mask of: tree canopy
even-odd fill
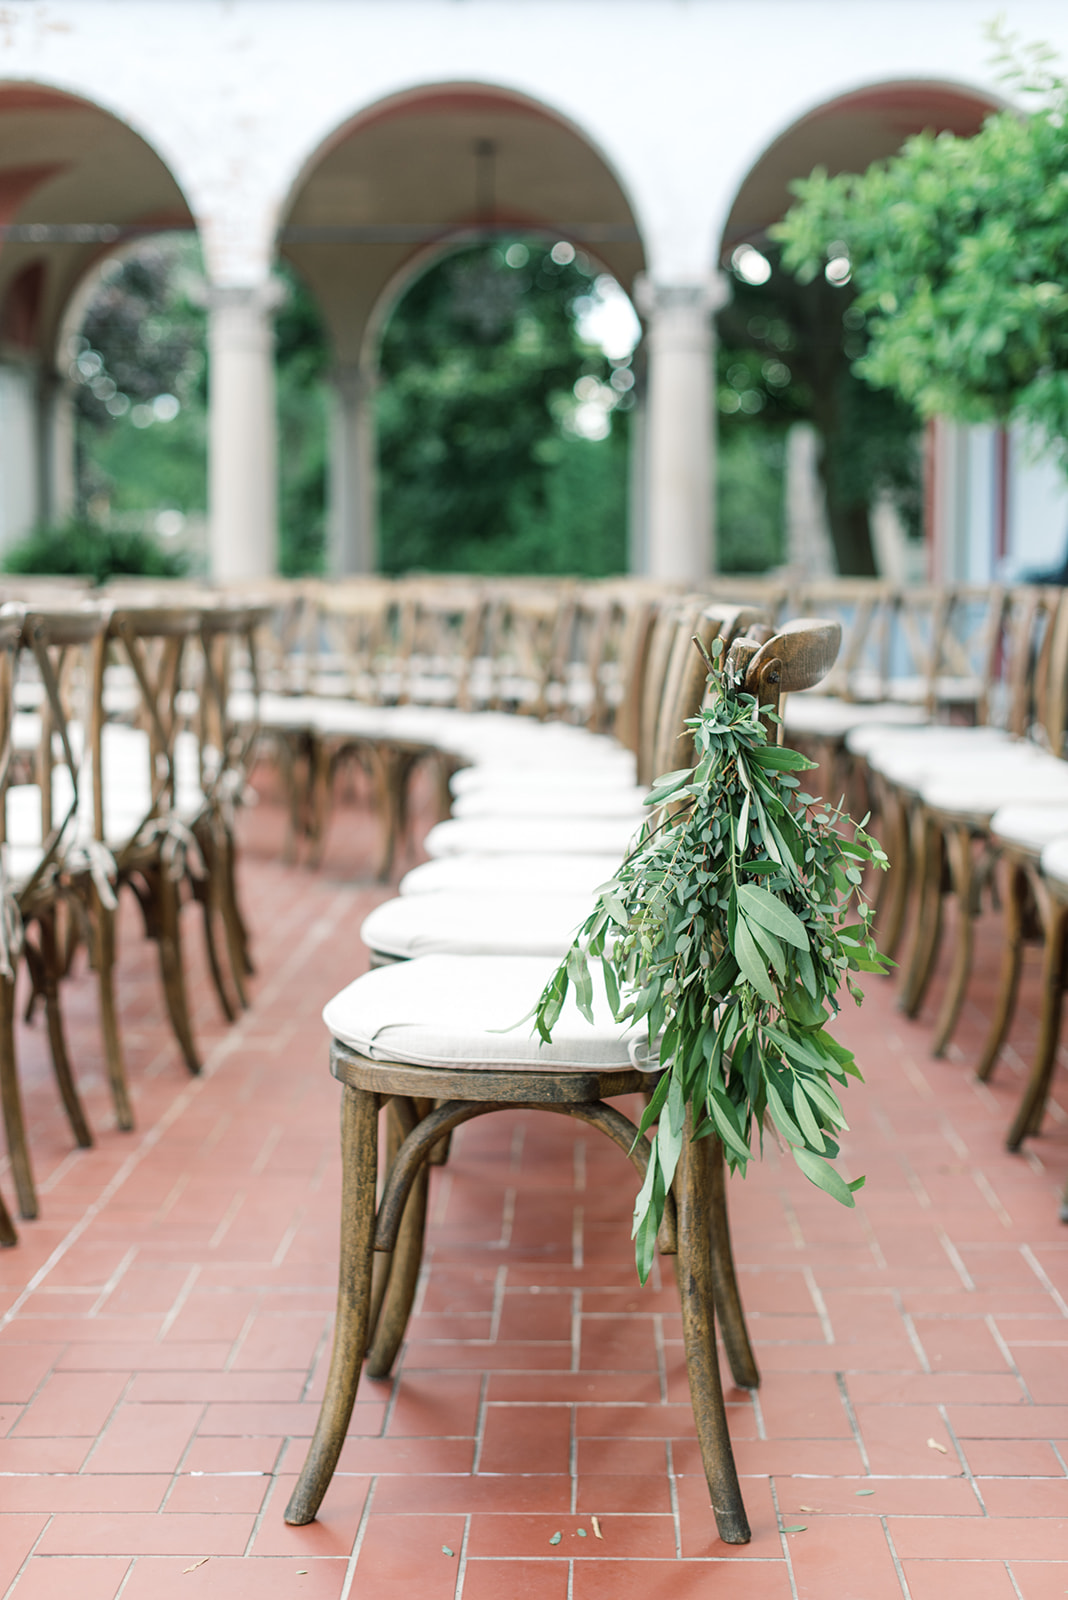
[[[1008,109],[993,113],[974,137],[925,133],[909,139],[899,154],[858,174],[829,175],[822,168],[793,186],[799,201],[772,233],[782,243],[784,264],[804,283],[852,276],[868,344],[854,369],[872,386],[893,390],[926,417],[942,413],[966,422],[1024,422],[1068,464],[1068,87],[1038,46],[1024,65],[1010,61],[1007,73],[1033,108],[1027,117]]]
[[[385,571],[400,572],[414,567],[491,572],[568,572],[595,575],[620,571],[626,567],[625,431],[608,423],[607,411],[625,400],[632,375],[617,376],[601,348],[582,340],[578,324],[582,301],[595,289],[591,265],[571,248],[532,239],[503,239],[444,258],[419,278],[395,308],[382,341],[378,423],[381,507],[380,560]],[[582,438],[571,424],[585,384],[591,402],[604,401],[604,438]]]

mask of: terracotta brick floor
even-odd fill
[[[268,803],[244,817],[243,885],[261,965],[252,1010],[231,1030],[218,1022],[191,919],[188,944],[206,1072],[190,1081],[162,1022],[152,956],[131,915],[125,923],[121,995],[138,1118],[136,1134],[111,1131],[89,980],[77,975],[67,994],[72,1045],[99,1142],[74,1153],[49,1080],[39,1024],[19,1033],[43,1213],[0,1262],[0,1596],[89,1600],[272,1600],[276,1596],[473,1600],[788,1600],[1021,1600],[1051,1600],[1068,1592],[1068,1230],[1057,1222],[1057,1194],[1068,1168],[1065,1076],[1045,1134],[1020,1158],[1000,1146],[1033,1030],[1034,970],[1010,1057],[988,1089],[967,1071],[997,964],[997,926],[982,929],[978,975],[952,1060],[929,1059],[927,1025],[902,1020],[883,981],[843,1023],[869,1080],[849,1093],[846,1167],[869,1178],[856,1213],[841,1211],[775,1153],[730,1194],[742,1287],[765,1381],[757,1397],[730,1391],[731,1424],[755,1537],[743,1550],[716,1542],[689,1414],[676,1296],[667,1270],[639,1290],[628,1237],[633,1185],[616,1151],[556,1119],[507,1113],[461,1129],[449,1167],[434,1174],[429,1265],[395,1379],[362,1383],[351,1435],[317,1525],[288,1530],[281,1514],[316,1416],[328,1346],[338,1231],[337,1090],[328,1073],[320,1005],[364,966],[358,923],[384,892],[358,880],[370,844],[366,817],[344,813],[320,873],[279,865],[280,812]]]

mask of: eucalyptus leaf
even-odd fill
[[[615,876],[605,885],[566,958],[545,985],[534,1014],[540,1036],[550,1038],[570,987],[582,1014],[592,1015],[591,959],[600,963],[607,1000],[616,1018],[645,1034],[662,1071],[639,1123],[642,1135],[654,1129],[646,1173],[635,1204],[633,1235],[639,1276],[648,1277],[667,1194],[691,1126],[699,1137],[719,1137],[730,1168],[744,1170],[761,1146],[766,1116],[789,1144],[804,1174],[843,1204],[853,1205],[852,1187],[830,1164],[839,1152],[834,1136],[846,1123],[834,1089],[860,1074],[852,1055],[828,1031],[838,1010],[840,985],[851,991],[851,973],[885,968],[874,942],[860,876],[887,865],[879,845],[838,808],[800,793],[794,773],[810,766],[804,757],[776,745],[754,699],[717,665],[710,675],[706,706],[691,723],[696,764],[659,778],[650,797],[654,811]]]

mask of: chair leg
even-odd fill
[[[726,1543],[745,1544],[751,1537],[732,1452],[720,1378],[715,1332],[713,1251],[710,1243],[714,1153],[709,1139],[694,1141],[687,1136],[677,1178],[679,1267],[678,1271],[688,1375],[697,1434],[719,1536]]]
[[[226,988],[215,933],[215,908],[213,887],[210,883],[194,893],[201,906],[205,947],[212,980],[223,1016],[227,1022],[233,1023],[237,1016],[237,1009]],[[209,866],[209,873],[215,869]]]
[[[377,1097],[372,1093],[347,1087],[343,1089],[341,1142],[343,1175],[338,1303],[332,1355],[324,1400],[306,1461],[285,1512],[285,1522],[301,1526],[313,1521],[333,1474],[343,1444],[355,1398],[366,1340],[374,1233],[377,1174]]]
[[[376,1378],[388,1376],[403,1340],[415,1295],[422,1260],[426,1221],[429,1178],[428,1164],[424,1161],[415,1179],[404,1210],[381,1310],[367,1356],[367,1375]]]
[[[899,797],[887,791],[882,806],[884,848],[890,862],[889,872],[883,875],[878,894],[876,923],[880,948],[892,959],[896,956],[903,930],[911,880],[910,865],[910,847],[907,810]]]
[[[80,1148],[91,1148],[94,1141],[78,1092],[69,1060],[59,999],[58,971],[59,961],[54,908],[48,908],[36,915],[39,941],[38,953],[40,986],[44,999],[46,1020],[54,1073],[67,1116],[76,1142]]]
[[[315,739],[309,758],[310,776],[309,784],[310,796],[310,815],[308,828],[310,841],[308,857],[309,866],[316,869],[320,866],[324,849],[329,817],[334,762],[331,750],[321,740]]]
[[[425,1160],[418,1169],[404,1208],[394,1248],[390,1253],[376,1252],[372,1291],[372,1309],[368,1330],[367,1372],[370,1377],[383,1377],[389,1374],[405,1333],[416,1291],[423,1252],[429,1182],[428,1164]],[[395,1095],[389,1102],[386,1117],[388,1161],[387,1172],[391,1171],[404,1140],[434,1108],[434,1101]]]
[[[166,1004],[172,1027],[189,1071],[196,1076],[202,1069],[191,1025],[180,942],[180,907],[179,886],[161,867],[152,873],[151,886],[155,896],[159,923],[158,945],[161,974]]]
[[[741,1388],[756,1389],[760,1384],[760,1374],[750,1342],[735,1271],[727,1208],[726,1171],[722,1144],[718,1138],[711,1137],[701,1142],[715,1147],[709,1152],[709,1240],[711,1248],[716,1311],[719,1318],[732,1375],[736,1384]]]
[[[974,867],[970,832],[966,827],[954,826],[948,829],[946,837],[946,854],[949,866],[951,886],[957,903],[958,915],[954,935],[953,958],[949,979],[936,1023],[931,1052],[937,1057],[944,1055],[960,1014],[971,972],[974,929],[973,899],[974,895]]]
[[[985,1083],[991,1077],[999,1054],[1012,1022],[1016,1007],[1023,952],[1025,911],[1028,895],[1028,879],[1024,868],[1016,861],[1008,860],[1006,864],[1008,879],[1006,886],[1003,956],[998,993],[991,1022],[976,1069],[976,1077]]]
[[[0,1247],[10,1247],[18,1244],[18,1235],[2,1197],[0,1197]]]
[[[934,970],[941,935],[944,844],[941,830],[922,812],[915,822],[917,838],[916,860],[918,869],[916,873],[918,901],[917,918],[900,1001],[901,1010],[911,1018],[919,1012]]]
[[[1068,906],[1053,903],[1046,921],[1046,939],[1043,958],[1039,1037],[1028,1081],[1006,1140],[1007,1149],[1017,1151],[1025,1138],[1039,1131],[1056,1062],[1064,994],[1064,968],[1066,941],[1068,930]]]
[[[242,1009],[248,1009],[249,1001],[245,980],[250,971],[247,933],[237,907],[234,891],[236,883],[233,867],[233,841],[223,829],[222,836],[216,843],[212,865],[212,889],[217,895],[217,903],[223,927],[231,976]]]
[[[0,1101],[2,1105],[6,1137],[20,1215],[29,1220],[38,1217],[38,1203],[26,1137],[16,1062],[14,1022],[15,990],[14,982],[0,976]]]
[[[129,1093],[115,993],[114,974],[116,955],[116,911],[101,900],[93,885],[90,889],[90,899],[94,949],[93,953],[97,976],[101,1025],[109,1080],[118,1127],[124,1131],[132,1130],[135,1124]]]

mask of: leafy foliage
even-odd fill
[[[434,265],[409,289],[387,326],[382,346],[378,423],[381,498],[380,565],[390,573],[416,569],[601,573],[625,569],[625,454],[609,440],[594,442],[567,437],[564,428],[575,381],[584,375],[604,383],[612,368],[599,349],[581,344],[576,331],[576,303],[591,290],[590,270],[582,257],[559,264],[543,242],[528,240],[516,251],[501,244],[475,247]],[[595,475],[599,495],[588,493],[584,482]]]
[[[973,138],[925,134],[909,139],[898,155],[859,174],[830,177],[821,168],[794,186],[800,201],[772,232],[782,242],[784,263],[805,283],[812,283],[830,257],[849,258],[869,344],[855,371],[876,387],[892,389],[926,417],[941,413],[969,422],[1018,420],[1029,426],[1068,463],[1068,84],[1045,66],[1039,50],[1033,65],[1010,65],[1009,73],[1035,105],[1028,118],[1008,109],[991,115]]]
[[[104,530],[89,524],[74,522],[64,526],[37,530],[4,551],[1,566],[7,573],[89,576],[97,583],[103,583],[113,576],[126,575],[168,578],[181,576],[185,569],[181,556],[164,550],[152,539],[140,533]]]
[[[867,349],[864,315],[857,309],[851,287],[829,283],[822,274],[803,284],[781,268],[778,249],[763,245],[772,276],[760,287],[735,280],[731,300],[718,316],[717,377],[721,467],[720,518],[722,557],[727,570],[760,570],[786,558],[779,537],[782,524],[781,488],[773,508],[771,488],[782,483],[782,440],[787,428],[796,421],[811,421],[823,442],[820,468],[838,569],[842,574],[869,575],[876,571],[869,519],[870,507],[881,492],[891,496],[907,527],[919,535],[922,498],[922,474],[916,413],[893,393],[876,391],[854,374],[853,364]],[[757,451],[767,460],[763,485],[754,468]]]
[[[647,1278],[665,1200],[680,1156],[689,1107],[695,1136],[721,1139],[727,1162],[744,1173],[768,1119],[807,1178],[848,1207],[863,1178],[847,1184],[832,1164],[846,1123],[835,1089],[860,1074],[852,1055],[829,1033],[843,982],[859,1004],[862,995],[849,973],[886,970],[869,928],[871,910],[860,888],[865,864],[885,869],[886,857],[875,840],[837,809],[802,793],[795,773],[814,766],[805,756],[771,743],[758,704],[716,654],[706,707],[693,722],[696,764],[658,779],[646,801],[656,812],[614,879],[601,890],[596,906],[541,996],[534,1015],[540,1036],[548,1041],[570,986],[582,1013],[592,1020],[590,961],[601,964],[606,992],[616,1019],[646,1022],[649,1046],[664,1071],[640,1124],[643,1132],[657,1121],[652,1157],[634,1211],[634,1235],[639,1276]]]

